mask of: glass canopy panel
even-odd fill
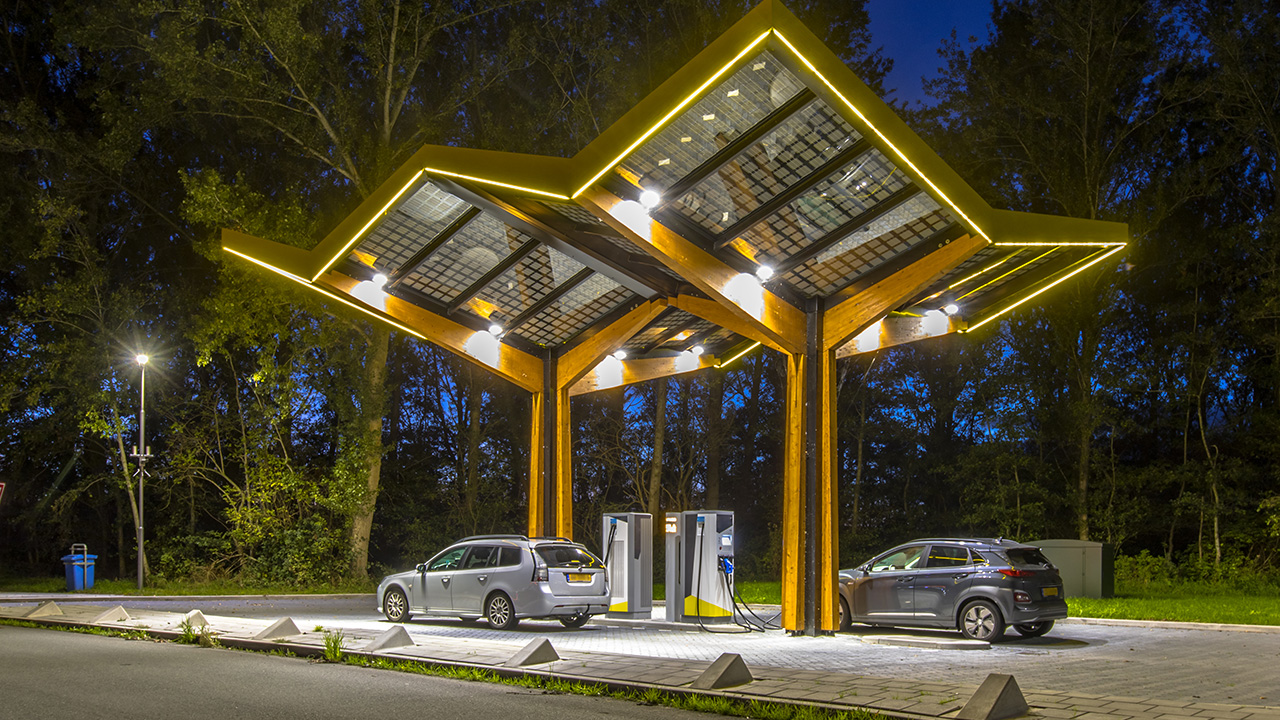
[[[919,195],[908,201],[786,274],[785,278],[795,289],[808,297],[826,297],[863,274],[890,260],[955,222],[949,210],[941,209],[929,196]]]
[[[758,262],[780,263],[872,208],[909,184],[911,180],[878,151],[873,149],[859,156],[774,214],[745,232],[730,244],[741,254]],[[918,196],[902,206],[908,206],[921,197],[935,210],[938,206],[927,196]],[[916,217],[924,211],[916,211]]]
[[[628,340],[624,347],[628,353],[637,354],[658,344],[678,330],[684,328],[693,321],[693,316],[685,311],[676,309],[670,309],[645,329]],[[684,337],[688,337],[689,333],[685,332]]]
[[[646,188],[663,191],[715,154],[719,149],[799,93],[805,86],[767,51],[755,57],[637,149],[620,164],[623,174],[637,177]]]
[[[1028,247],[993,269],[951,291],[953,301],[962,306],[966,303],[982,303],[983,296],[996,290],[1007,284],[1041,268],[1047,263],[1061,259],[1061,247]]]
[[[448,302],[496,265],[513,250],[529,240],[529,236],[507,225],[488,213],[481,213],[435,252],[412,274],[403,283],[443,302]]]
[[[512,333],[542,346],[560,345],[597,321],[623,303],[636,297],[630,291],[598,273],[592,276],[518,328]]]
[[[552,290],[583,269],[584,265],[566,255],[541,244],[514,266],[485,287],[469,304],[469,308],[478,316],[487,317],[496,310],[509,319],[520,314]]]
[[[377,228],[368,234],[355,250],[372,258],[374,267],[383,272],[393,271],[401,267],[423,246],[471,207],[468,203],[427,182],[398,207],[387,214]]]
[[[757,143],[748,148],[673,204],[674,210],[716,235],[777,195],[811,175],[826,162],[861,139],[861,135],[822,100],[813,100]]]

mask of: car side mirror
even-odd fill
[[[418,563],[415,568],[416,571],[420,573],[425,572],[426,568],[426,563]]]

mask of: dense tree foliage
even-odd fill
[[[132,0],[113,3],[12,3],[5,7],[0,69],[0,310],[6,323],[0,363],[0,563],[17,571],[49,573],[70,542],[88,542],[105,576],[129,574],[134,558],[137,351],[149,352],[147,520],[150,572],[168,577],[222,577],[305,584],[406,565],[461,534],[524,529],[529,397],[433,346],[388,331],[222,256],[216,235],[223,226],[309,247],[424,142],[572,155],[751,7],[739,0],[454,3]],[[1166,558],[1197,574],[1275,567],[1280,527],[1276,430],[1280,424],[1280,239],[1275,174],[1280,155],[1280,20],[1265,0],[1000,0],[986,43],[946,46],[934,104],[911,119],[950,163],[997,207],[1129,222],[1134,241],[1119,265],[1102,265],[978,336],[948,337],[843,360],[837,370],[842,565],[888,543],[926,534],[1089,537]],[[728,367],[575,398],[572,402],[576,531],[593,544],[601,511],[720,507],[738,512],[740,567],[750,575],[778,574],[784,362],[761,349]],[[806,1],[791,7],[876,89],[888,63],[871,45],[863,3]]]

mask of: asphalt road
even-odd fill
[[[688,720],[721,717],[609,699],[557,694],[500,684],[460,681],[245,652],[0,625],[0,718],[127,718],[131,720],[158,718],[307,718],[326,719],[431,717],[469,719],[554,717],[558,720],[596,720],[605,716],[622,720]]]

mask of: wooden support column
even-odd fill
[[[784,407],[783,490],[783,537],[781,591],[783,628],[792,632],[802,631],[804,626],[805,571],[804,573],[805,519],[804,426],[805,410],[805,354],[788,354]]]
[[[825,347],[822,302],[814,300],[807,307],[806,353],[788,355],[784,456],[783,550],[782,598],[784,628],[792,632],[812,635],[837,630],[838,614],[837,598],[838,528],[836,520],[837,477],[836,468],[834,349]]]
[[[549,349],[544,356],[544,382],[541,391],[533,393],[532,412],[531,463],[529,493],[529,536],[555,535],[572,538],[572,463],[570,440],[570,407],[568,389],[559,385],[559,361]]]

